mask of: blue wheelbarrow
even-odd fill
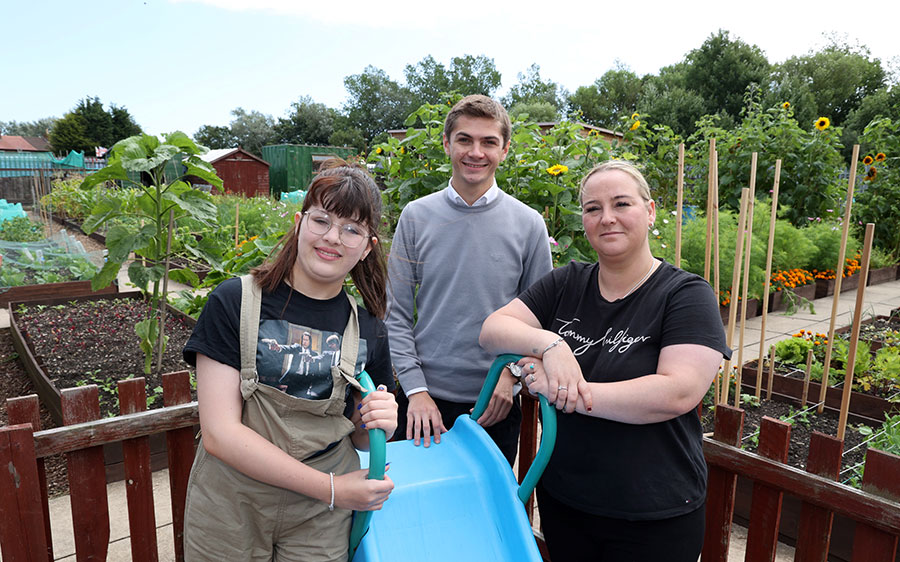
[[[415,446],[408,440],[385,443],[384,431],[370,430],[370,454],[361,453],[361,462],[369,462],[369,478],[383,479],[386,458],[391,461],[391,475],[395,488],[382,510],[374,512],[355,512],[351,534],[351,557],[352,562],[452,561],[465,560],[469,562],[507,560],[541,562],[541,558],[524,507],[551,455],[556,435],[556,412],[544,397],[539,396],[543,427],[540,448],[522,484],[518,485],[507,461],[488,435],[476,421],[486,409],[503,367],[510,362],[519,360],[521,356],[508,354],[499,356],[492,364],[473,412],[459,417],[451,430],[442,435],[441,442],[428,448]],[[364,373],[359,378],[368,394],[374,388],[368,375]]]

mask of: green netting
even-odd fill
[[[57,159],[49,152],[19,153],[0,153],[0,177],[14,177],[29,176],[38,170],[73,169],[84,169],[84,153],[72,151],[63,159]]]
[[[81,242],[67,234],[65,230],[61,230],[51,238],[36,242],[9,242],[0,240],[0,291],[15,286],[85,280],[89,280],[106,260],[106,250],[87,252]]]

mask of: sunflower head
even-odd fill
[[[886,158],[886,157],[885,153],[881,152],[880,152],[876,154],[875,159],[876,162],[883,162]]]
[[[375,151],[377,155],[378,154],[382,154],[383,150],[381,147],[377,147]]]
[[[636,120],[638,119],[640,115],[636,112],[634,112],[631,117],[631,119]]]
[[[641,124],[642,123],[638,120],[636,120],[632,125],[630,128],[631,131],[633,131],[639,128]]]
[[[866,181],[870,181],[874,180],[877,175],[877,170],[874,166],[870,166],[872,167],[869,167],[866,175],[864,179]]]
[[[782,104],[783,109],[789,109],[791,104],[787,101]]]
[[[550,167],[546,169],[547,173],[553,176],[557,176],[568,171],[568,167],[560,164],[555,165]]]
[[[818,130],[823,131],[830,127],[830,120],[826,117],[820,117],[815,121],[815,126]]]
[[[870,166],[874,161],[873,157],[870,155],[866,155],[863,159],[863,164],[867,166]]]

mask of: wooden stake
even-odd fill
[[[809,384],[812,362],[814,357],[814,353],[811,348],[808,352],[805,372],[803,386],[801,401],[801,408],[805,409],[807,401]]]
[[[675,267],[680,267],[681,259],[682,231],[683,219],[683,199],[684,177],[685,149],[684,143],[680,143],[678,147],[677,195],[676,210],[675,247]]]
[[[839,252],[838,262],[835,271],[835,282],[831,316],[829,325],[828,340],[824,359],[823,372],[817,411],[820,415],[823,412],[831,359],[837,313],[846,254],[846,247],[851,219],[851,212],[856,176],[859,148],[858,144],[853,146],[844,216],[842,227],[842,237]]]
[[[235,214],[235,248],[237,248],[239,244],[239,203],[236,203]]]
[[[157,374],[160,374],[162,370],[163,343],[166,314],[169,274],[171,245],[174,226],[174,209],[170,208],[168,226],[168,232],[164,265],[163,288],[161,301],[158,303],[159,307],[159,328],[157,342]]]
[[[710,283],[711,249],[711,237],[713,212],[714,190],[714,181],[713,179],[715,172],[714,162],[715,158],[715,138],[711,138],[709,142],[708,175],[708,185],[706,215],[707,226],[706,233],[706,241],[704,271],[704,278]]]
[[[742,193],[739,218],[737,228],[736,243],[733,268],[731,299],[729,305],[729,315],[726,336],[726,346],[733,349],[734,333],[740,290],[742,256],[744,244],[743,236],[745,227],[749,194],[749,188],[743,188]],[[723,394],[720,403],[727,404],[731,378],[731,360],[726,358],[723,378],[725,382]]]
[[[714,155],[714,183],[713,234],[713,265],[714,291],[718,299],[720,293],[720,269],[719,226],[719,193],[718,170],[718,158],[717,151]]]
[[[769,365],[767,385],[767,389],[766,400],[771,399],[771,396],[775,371],[774,367],[775,363],[775,345],[771,345],[769,352]]]
[[[744,251],[743,277],[741,287],[741,305],[740,324],[738,344],[738,358],[735,384],[736,392],[735,407],[740,408],[740,393],[742,382],[743,352],[746,320],[750,263],[752,243],[753,221],[755,202],[755,190],[758,152],[753,152],[751,158],[750,183],[749,187],[747,215],[745,226],[745,241],[746,247]]]
[[[843,441],[846,428],[855,366],[855,360],[861,326],[862,311],[864,304],[864,299],[874,232],[874,223],[867,223],[865,231],[864,244],[856,302],[851,332],[842,397],[836,438]]]
[[[762,368],[765,345],[766,323],[767,319],[773,252],[774,238],[781,166],[782,160],[777,158],[775,168],[770,213],[770,219],[765,276],[763,289],[761,329],[757,367],[756,380],[755,397],[759,399],[761,394]]]

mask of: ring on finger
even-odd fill
[[[530,382],[533,383],[536,381],[536,378],[533,372],[529,377]]]
[[[567,390],[567,386],[560,385],[559,387],[558,385],[558,390]]]

